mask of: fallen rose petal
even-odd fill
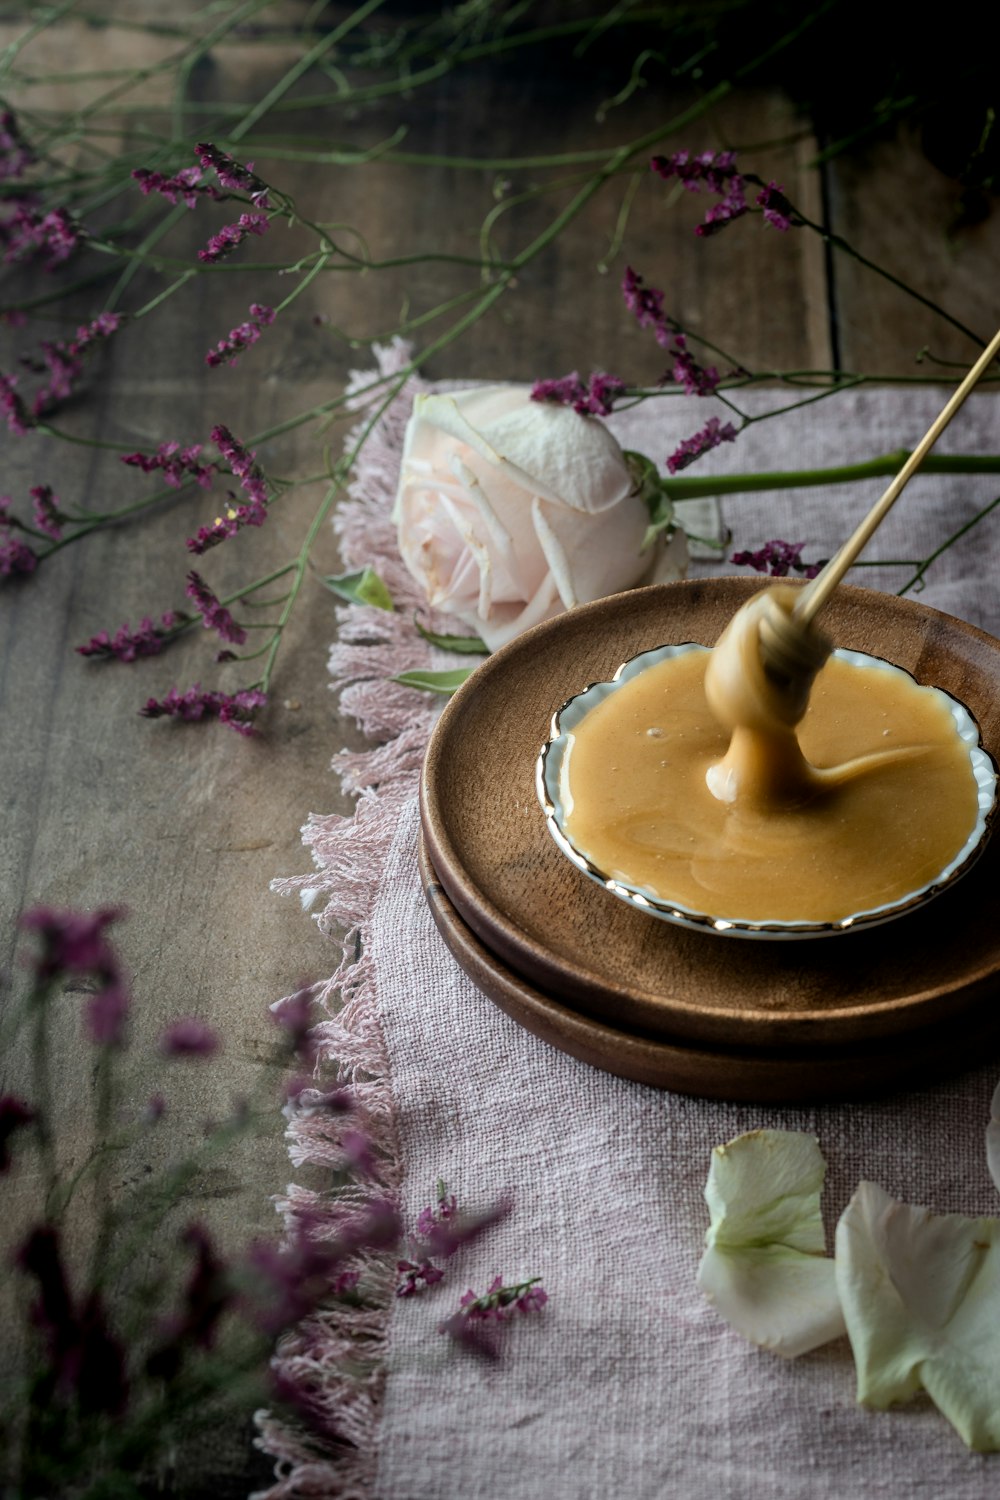
[[[996,1332],[1000,1316],[1000,1220],[938,1214],[897,1201],[875,1184],[862,1182],[842,1215],[836,1234],[837,1284],[857,1368],[857,1400],[878,1410],[908,1400],[922,1387],[971,1449],[982,1452],[1000,1450],[1000,1343]]]
[[[819,1204],[826,1166],[815,1137],[796,1132],[761,1130],[748,1133],[714,1149],[705,1194],[712,1218],[698,1275],[698,1286],[727,1322],[752,1342],[791,1358],[842,1335],[845,1329],[837,1291],[833,1261],[825,1257],[825,1239]]]

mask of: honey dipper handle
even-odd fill
[[[886,490],[854,532],[816,577],[798,596],[792,612],[794,619],[804,625],[808,625],[826,603],[848,569],[852,565],[907,483],[988,366],[1000,351],[1000,330],[992,340],[955,390],[920,442],[914,449]]]

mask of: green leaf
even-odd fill
[[[446,634],[440,634],[426,630],[417,619],[413,621],[420,636],[434,646],[459,654],[490,655],[488,647],[482,639],[476,636],[461,636]]]
[[[418,670],[402,673],[392,678],[394,682],[424,691],[450,695],[456,691],[476,669],[472,667],[436,671]]]
[[[661,491],[650,508],[650,523],[646,530],[643,540],[641,550],[646,552],[660,533],[673,531],[678,524],[673,504],[666,494]]]
[[[363,570],[336,576],[322,576],[322,582],[330,591],[349,602],[367,605],[391,612],[395,607],[389,590],[375,571],[367,565]]]

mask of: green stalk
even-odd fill
[[[909,450],[902,449],[862,462],[825,468],[710,476],[674,477],[663,480],[662,488],[674,504],[706,497],[780,489],[813,487],[834,484],[846,484],[868,479],[894,476],[909,456]],[[939,455],[931,454],[924,461],[919,474],[983,474],[1000,473],[1000,455]]]

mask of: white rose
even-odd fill
[[[682,576],[687,555],[682,532],[677,532],[666,555],[640,551],[649,518],[619,445],[602,422],[557,405],[531,401],[528,387],[505,386],[417,396],[407,432],[394,514],[402,557],[434,609],[454,615],[494,650],[531,625],[572,607],[633,586],[655,569],[657,578]]]

